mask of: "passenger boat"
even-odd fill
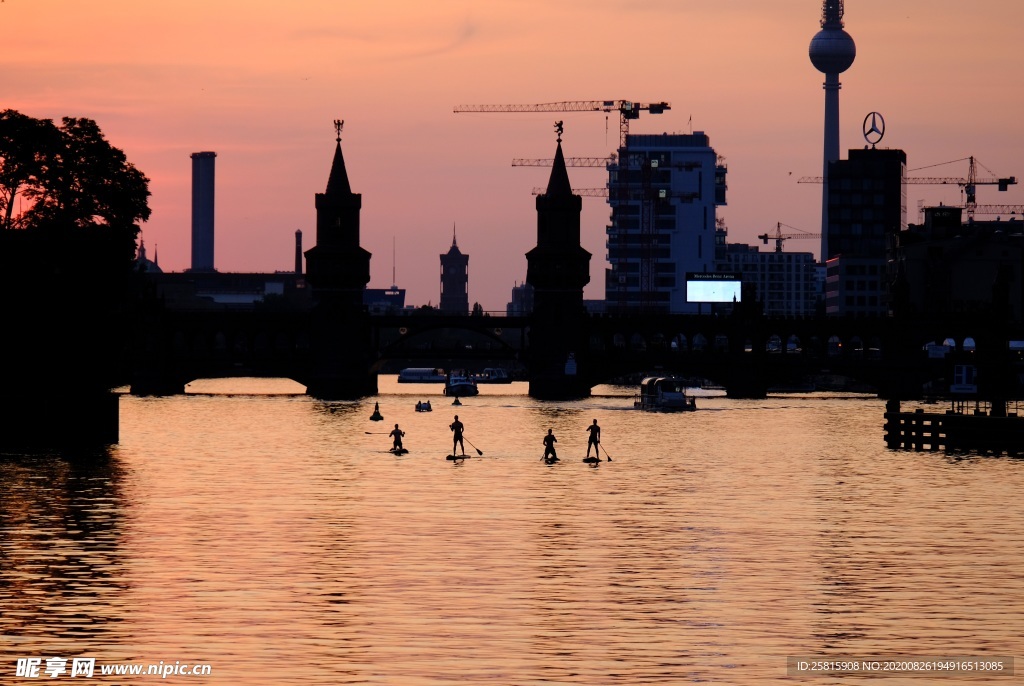
[[[477,383],[511,383],[512,379],[504,369],[500,368],[485,368],[481,373],[473,376],[473,380]]]
[[[685,385],[687,380],[681,377],[667,376],[669,377],[647,377],[641,382],[639,394],[634,398],[634,407],[641,410],[675,412],[696,410],[695,398],[687,394]]]
[[[479,391],[475,382],[469,376],[462,374],[450,373],[447,377],[444,390],[444,394],[448,396],[461,397],[465,397],[478,395]]]
[[[444,370],[439,368],[407,368],[400,371],[397,380],[400,383],[442,383],[446,381],[447,376]]]

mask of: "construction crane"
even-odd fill
[[[652,199],[661,200],[670,200],[674,199],[684,202],[691,202],[699,197],[699,193],[695,192],[670,193],[666,190],[658,189]],[[576,188],[571,190],[573,194],[583,197],[593,197],[608,198],[610,194],[608,187],[595,187],[593,188]],[[643,199],[643,191],[626,193],[625,192],[624,197],[632,200]],[[543,187],[534,187],[532,191],[532,195],[542,195],[546,193],[547,189]]]
[[[576,188],[572,189],[572,194],[584,197],[600,197],[605,198],[609,197],[609,189],[606,187],[597,187],[593,188]],[[532,191],[532,195],[544,195],[548,190],[544,187],[534,187]]]
[[[795,228],[778,222],[775,234],[764,233],[758,236],[766,245],[769,239],[775,239],[775,252],[782,252],[782,244],[785,240],[797,238],[821,238],[821,233],[807,233]],[[799,233],[782,233],[782,226],[792,229]]]
[[[565,157],[564,162],[567,167],[606,167],[611,164],[615,163],[617,159],[615,155],[607,157]],[[512,166],[524,166],[551,167],[553,163],[553,158],[539,159],[516,158],[512,160]]]
[[[994,205],[977,205],[975,208],[975,214],[994,215],[1024,215],[1024,205],[1000,204]]]
[[[660,114],[672,107],[667,102],[651,103],[639,103],[623,100],[591,100],[589,101],[566,101],[536,104],[474,105],[459,105],[454,108],[454,113],[469,112],[485,113],[504,112],[583,112],[592,111],[609,113],[618,111],[620,119],[619,129],[620,133],[619,147],[625,147],[630,121],[639,117],[641,111],[647,111],[652,114]]]
[[[907,177],[902,181],[906,184],[924,184],[933,185],[956,184],[960,186],[965,194],[966,200],[963,206],[969,219],[977,212],[976,185],[996,185],[999,191],[1007,191],[1009,186],[1018,184],[1016,177],[1000,177],[978,178],[977,173],[977,162],[974,156],[969,157],[920,168],[924,169],[964,161],[969,161],[968,173],[967,177]],[[801,177],[797,183],[822,183],[822,177]]]

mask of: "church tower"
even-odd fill
[[[340,143],[343,121],[334,121],[337,134],[335,151],[326,191],[315,195],[316,219],[316,245],[305,252],[307,280],[311,286],[314,305],[312,316],[311,339],[313,360],[309,379],[305,381],[309,395],[326,399],[356,398],[377,393],[376,376],[369,371],[372,362],[370,321],[363,305],[363,292],[370,278],[369,266],[371,254],[360,246],[360,225],[361,195],[352,192]]]
[[[580,245],[582,198],[572,193],[561,145],[562,123],[557,122],[557,147],[551,174],[546,192],[536,198],[537,220],[537,245],[526,254],[528,265],[526,281],[534,288],[534,306],[530,337],[530,396],[543,399],[566,399],[588,397],[590,393],[587,364],[587,315],[583,303],[583,288],[589,281],[589,263],[591,255]]]
[[[440,255],[441,274],[440,278],[441,288],[439,307],[442,313],[465,315],[469,313],[468,278],[468,266],[469,256],[459,250],[453,227],[453,240],[452,245],[448,252]]]

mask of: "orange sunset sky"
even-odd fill
[[[822,173],[823,76],[810,65],[806,48],[819,27],[819,0],[508,0],[296,0],[289,2],[218,0],[5,0],[0,7],[5,46],[0,51],[0,105],[38,118],[90,117],[150,180],[152,219],[142,227],[147,249],[165,271],[182,271],[190,266],[191,152],[216,150],[215,266],[221,271],[292,270],[295,229],[302,229],[305,250],[315,243],[314,193],[324,191],[334,148],[333,119],[344,119],[343,147],[353,191],[363,195],[361,245],[373,253],[370,287],[390,286],[393,266],[410,305],[438,301],[439,255],[451,246],[453,224],[462,250],[470,255],[470,300],[489,310],[503,309],[514,284],[526,278],[525,253],[537,242],[533,187],[546,185],[547,169],[511,166],[512,158],[551,158],[555,148],[554,120],[564,120],[566,156],[607,156],[618,146],[618,116],[601,113],[454,114],[455,105],[618,99],[672,104],[664,115],[642,114],[630,130],[641,133],[704,131],[728,166],[728,205],[719,209],[733,242],[754,243],[779,222],[807,233],[820,230],[821,186],[796,182]],[[980,176],[1024,176],[1023,2],[1019,0],[846,0],[845,25],[857,44],[857,60],[841,78],[841,150],[864,146],[860,123],[870,110],[883,113],[888,128],[881,146],[905,149],[911,176],[966,176],[971,154],[981,163]],[[593,254],[587,298],[603,297],[607,204],[600,198],[584,198],[583,246]],[[959,186],[909,185],[908,221],[917,221],[917,203],[963,203]],[[979,204],[1024,204],[1022,185],[1003,193],[981,185]],[[604,169],[569,169],[575,188],[604,186]],[[818,240],[793,240],[784,249],[817,253]]]

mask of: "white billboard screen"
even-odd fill
[[[686,273],[687,302],[696,303],[729,303],[741,301],[741,280],[739,275],[735,274],[707,273]]]

